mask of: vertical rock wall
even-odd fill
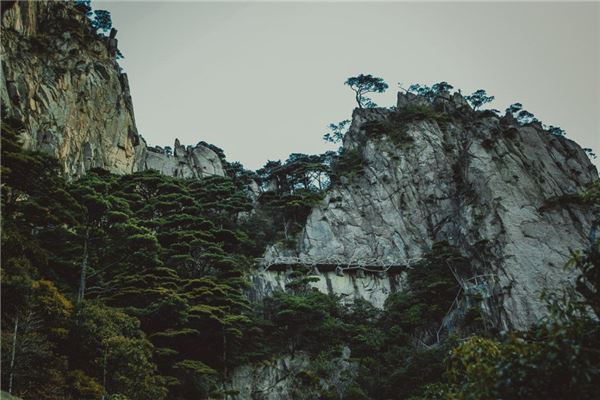
[[[58,158],[63,168],[69,176],[77,176],[94,167],[100,167],[116,173],[132,173],[136,168],[136,148],[140,143],[136,127],[127,77],[121,70],[116,60],[116,40],[98,35],[90,27],[85,15],[70,2],[33,1],[19,1],[4,9],[2,16],[2,51],[1,98],[8,114],[22,120],[26,129],[23,137],[25,148],[45,152]]]
[[[348,260],[366,258],[393,259],[418,257],[430,250],[433,242],[444,240],[457,247],[472,260],[474,273],[488,275],[491,284],[502,289],[498,313],[505,326],[524,327],[539,319],[546,311],[540,299],[541,290],[565,287],[573,282],[576,272],[564,269],[571,249],[581,249],[589,244],[588,238],[593,218],[592,211],[576,203],[563,201],[577,194],[588,184],[598,179],[598,173],[581,148],[574,141],[550,134],[538,124],[521,126],[509,117],[500,118],[490,113],[473,113],[458,94],[437,108],[445,107],[450,111],[463,108],[449,120],[426,118],[407,124],[407,133],[412,139],[411,143],[395,144],[388,134],[376,137],[367,134],[368,122],[387,120],[394,111],[379,109],[355,110],[351,127],[344,141],[344,149],[356,149],[364,159],[362,173],[350,179],[343,178],[311,212],[296,249],[288,249],[285,254],[314,259],[332,257]],[[424,98],[400,95],[398,107],[401,111],[413,106],[426,104]],[[277,256],[278,252],[271,249],[266,256]],[[473,276],[463,276],[465,282]]]
[[[118,174],[125,174],[148,169],[155,169],[164,174],[183,178],[224,175],[222,163],[215,151],[200,145],[187,149],[176,143],[174,156],[169,156],[146,146],[137,131],[127,75],[123,73],[116,60],[117,42],[114,31],[107,37],[98,34],[92,29],[86,16],[73,2],[45,1],[20,1],[12,3],[3,2],[2,23],[0,81],[0,98],[7,114],[21,120],[25,127],[22,137],[25,148],[44,152],[57,158],[66,175],[72,177],[82,176],[90,168],[102,168]]]

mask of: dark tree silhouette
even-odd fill
[[[104,33],[109,32],[112,27],[112,20],[110,12],[105,10],[94,10],[94,17],[91,23],[92,27],[97,30],[101,31]]]
[[[443,81],[438,83],[437,83],[430,87],[426,85],[416,84],[409,85],[407,92],[413,93],[425,97],[428,101],[433,102],[436,98],[442,94],[449,92],[454,87],[447,82]]]
[[[505,110],[507,114],[511,114],[513,115],[522,110],[523,108],[522,104],[520,103],[513,103]]]
[[[323,136],[324,140],[335,144],[341,142],[348,127],[351,121],[349,120],[344,120],[336,124],[330,123],[328,127],[330,131]]]
[[[565,135],[565,131],[559,127],[551,126],[548,129],[549,133],[550,133],[557,136],[563,136]]]
[[[491,102],[496,98],[493,96],[488,96],[485,90],[479,89],[470,95],[465,97],[465,98],[471,105],[475,110],[485,104]]]
[[[523,109],[518,112],[516,116],[517,120],[520,124],[524,125],[539,121],[533,116],[535,115]]]
[[[349,86],[355,93],[355,98],[358,104],[359,108],[371,108],[377,106],[371,99],[365,96],[368,93],[383,93],[388,88],[388,84],[381,78],[375,77],[371,75],[365,75],[361,74],[355,77],[351,77],[346,80],[345,84]]]
[[[443,81],[433,85],[432,88],[431,88],[435,95],[440,95],[440,94],[448,92],[454,88],[453,86],[448,83],[444,81]]]

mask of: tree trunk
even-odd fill
[[[14,329],[13,338],[11,358],[10,365],[9,383],[8,394],[12,394],[13,389],[14,369],[15,362],[16,346],[19,318],[17,314],[15,321],[15,325]]]
[[[105,395],[106,391],[107,393],[106,385],[107,365],[107,357],[108,349],[105,349],[104,353],[103,362],[103,381],[102,385],[104,390],[103,394],[101,398],[103,400],[106,398]]]
[[[228,371],[227,368],[227,339],[224,325],[222,328],[223,330],[223,356],[222,354],[223,360],[223,374],[225,381],[227,378]]]
[[[289,239],[288,234],[288,220],[287,222],[284,218],[283,226],[284,230],[284,236],[287,241]]]
[[[83,254],[81,263],[80,268],[80,281],[77,301],[80,302],[84,299],[85,292],[86,278],[87,271],[89,260],[89,251],[88,246],[90,230],[88,226],[88,228],[86,228],[84,241]]]

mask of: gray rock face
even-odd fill
[[[334,272],[326,271],[313,276],[319,280],[309,284],[323,293],[340,296],[343,303],[350,303],[357,299],[363,299],[368,301],[375,307],[382,309],[389,294],[406,289],[404,274],[346,273],[338,275]],[[275,291],[285,291],[287,284],[291,282],[290,272],[266,270],[256,273],[251,276],[252,285],[248,291],[248,296],[251,301],[260,301],[273,295]]]
[[[311,358],[305,353],[297,353],[293,356],[287,355],[256,364],[250,364],[236,368],[232,373],[228,381],[224,386],[224,390],[237,393],[226,397],[230,400],[279,400],[284,399],[311,400],[319,398],[319,388],[328,389],[335,393],[342,394],[350,381],[351,377],[355,374],[356,366],[349,361],[350,351],[346,347],[338,357],[330,361],[325,377],[320,379],[319,387],[314,388],[308,387],[302,377],[306,373],[311,371]]]
[[[293,398],[292,393],[294,389],[294,384],[291,375],[303,370],[309,366],[310,362],[309,358],[304,355],[300,355],[294,358],[287,356],[257,365],[248,365],[236,368],[231,375],[230,381],[226,386],[226,390],[239,392],[235,395],[229,397],[234,400],[256,399],[265,400],[277,400],[285,398]]]
[[[22,136],[24,148],[45,152],[57,158],[68,177],[79,177],[92,168],[103,168],[119,175],[154,168],[165,175],[188,178],[225,174],[221,161],[211,149],[201,145],[186,148],[176,143],[174,156],[169,156],[148,147],[137,131],[127,76],[122,72],[116,60],[117,43],[114,29],[109,38],[95,35],[85,16],[70,2],[40,1],[20,1],[5,9],[3,4],[2,29],[0,95],[8,114],[21,120],[26,128]]]
[[[152,148],[147,148],[140,165],[140,169],[147,170],[151,169],[156,170],[163,174],[179,178],[199,178],[207,176],[225,176],[225,174],[221,160],[215,152],[207,147],[199,144],[194,147],[181,145],[178,139],[176,139],[173,154],[169,154],[162,149]]]
[[[90,168],[99,167],[118,173],[134,172],[136,148],[139,143],[127,78],[121,71],[115,59],[114,49],[109,50],[108,39],[95,36],[83,14],[74,9],[74,4],[66,2],[35,1],[31,2],[17,2],[2,13],[2,72],[0,93],[8,113],[22,120],[26,128],[23,138],[26,148],[45,152],[58,158],[65,172],[71,176],[79,176]]]
[[[508,119],[467,113],[467,117],[444,122],[428,119],[408,124],[408,133],[414,141],[409,145],[397,146],[385,135],[378,138],[368,137],[364,129],[365,122],[385,119],[392,111],[378,109],[362,109],[354,112],[352,125],[344,140],[344,148],[358,150],[363,157],[365,166],[362,175],[334,186],[326,197],[310,214],[294,254],[301,257],[316,258],[335,257],[347,260],[365,258],[393,259],[419,257],[430,249],[434,242],[444,240],[457,247],[473,261],[473,265],[480,273],[493,275],[503,289],[500,316],[505,326],[524,327],[539,319],[546,312],[538,295],[545,288],[559,288],[572,283],[575,273],[564,269],[570,249],[580,249],[587,245],[592,218],[591,212],[575,204],[547,207],[555,200],[580,191],[584,185],[598,179],[598,173],[581,148],[573,141],[547,133],[538,126],[517,126]],[[398,109],[421,102],[421,98],[399,95]],[[465,108],[461,96],[449,97],[446,107]]]

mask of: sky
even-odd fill
[[[343,83],[347,78],[363,73],[382,77],[390,86],[388,92],[372,97],[381,106],[394,106],[399,81],[404,88],[413,83],[431,84],[445,80],[466,94],[482,88],[497,99],[488,106],[502,110],[517,101],[544,123],[562,127],[570,138],[598,153],[597,166],[600,162],[600,3],[432,2],[298,2],[194,2],[92,1],[94,8],[110,10],[123,58],[120,62],[129,78],[138,130],[150,145],[172,145],[176,137],[186,146],[203,140],[223,148],[228,160],[242,162],[247,169],[258,169],[268,160],[286,159],[290,153],[318,153],[335,148],[322,140],[329,124],[349,118],[355,106],[353,92]]]

